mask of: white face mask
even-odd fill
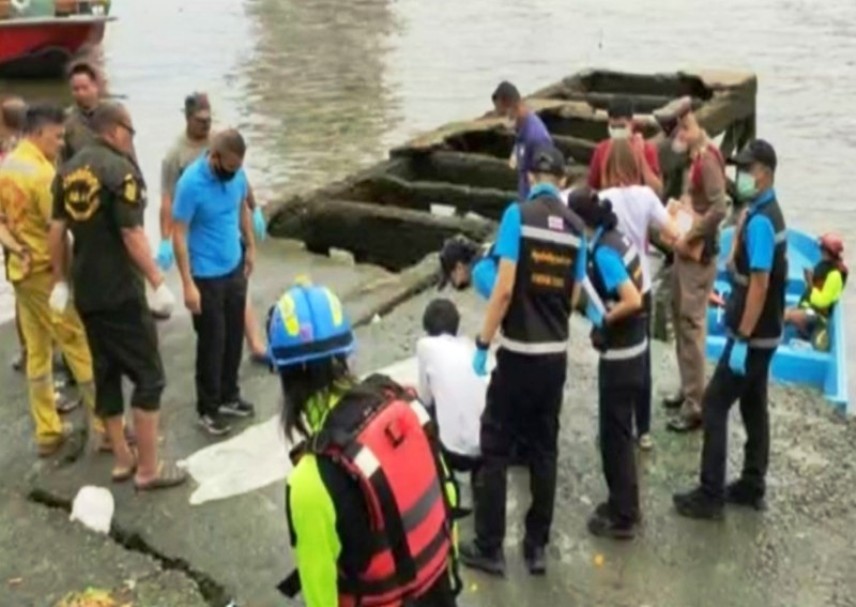
[[[609,126],[608,129],[610,138],[615,139],[625,139],[629,138],[630,134],[630,129],[625,126]]]

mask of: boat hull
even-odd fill
[[[830,337],[830,351],[822,352],[792,344],[791,339],[795,336],[791,327],[786,329],[782,344],[777,350],[771,365],[771,377],[778,382],[812,387],[820,390],[828,401],[843,412],[850,412],[847,390],[846,342],[843,304],[835,307],[829,323]],[[805,232],[789,229],[787,236],[788,258],[788,280],[786,294],[787,307],[796,305],[805,288],[804,269],[813,267],[820,259],[820,252],[816,239]],[[721,307],[711,306],[708,311],[708,337],[706,347],[708,359],[718,360],[724,349],[726,342],[723,311]],[[730,290],[726,264],[733,237],[733,227],[723,231],[720,241],[720,252],[715,290],[726,295]]]
[[[99,44],[103,39],[107,17],[67,17],[63,18],[0,21],[0,32],[3,42],[0,52],[0,78],[53,78],[62,76],[64,70],[70,59],[84,52],[87,48]]]

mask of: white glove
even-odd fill
[[[150,305],[151,311],[158,315],[167,316],[171,315],[175,306],[175,298],[173,294],[163,281],[154,292],[151,298]]]
[[[65,312],[70,298],[70,293],[68,285],[64,280],[54,285],[49,297],[49,307],[56,313],[61,314]]]

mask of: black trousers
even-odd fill
[[[643,305],[647,316],[645,325],[646,329],[646,335],[648,339],[648,345],[645,351],[644,358],[645,371],[644,372],[644,381],[639,390],[639,393],[635,399],[635,415],[637,436],[649,433],[651,425],[652,397],[651,345],[651,328],[650,319],[652,312],[653,304],[650,290],[643,295]]]
[[[497,354],[497,364],[492,374],[487,393],[487,402],[482,418],[480,441],[482,453],[482,465],[477,486],[475,514],[476,543],[483,552],[492,552],[501,549],[505,534],[506,512],[507,471],[512,444],[518,435],[528,443],[527,453],[530,476],[531,505],[525,520],[525,543],[531,546],[544,546],[548,541],[552,522],[556,488],[559,419],[567,370],[567,354],[523,355],[500,349]]]
[[[634,410],[638,410],[645,383],[642,368],[647,365],[646,354],[631,360],[614,362],[601,359],[599,366],[599,439],[603,471],[609,493],[608,503],[611,515],[620,523],[632,524],[639,514],[639,497],[633,428]]]
[[[734,402],[739,400],[740,410],[747,437],[744,449],[744,462],[741,480],[762,497],[766,490],[765,480],[769,459],[770,437],[768,410],[768,375],[775,348],[761,349],[749,348],[746,359],[746,375],[738,375],[731,371],[728,362],[733,342],[729,340],[704,394],[703,407],[704,438],[701,467],[701,486],[706,495],[717,501],[723,500],[726,477],[728,422],[729,411]]]
[[[247,294],[247,283],[242,263],[235,270],[227,275],[213,278],[193,278],[201,296],[201,313],[193,316],[193,324],[197,337],[196,370],[197,410],[199,415],[216,415],[221,404],[235,401],[239,397],[238,372],[242,356],[244,327],[244,316]]]

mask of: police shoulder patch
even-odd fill
[[[123,180],[122,197],[125,202],[132,205],[137,205],[140,201],[140,187],[136,178],[132,173],[128,173]]]

